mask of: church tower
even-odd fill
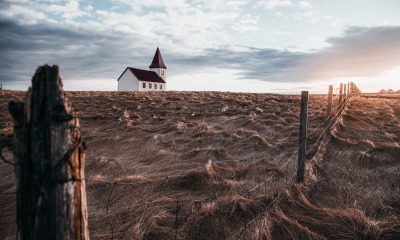
[[[166,71],[167,67],[165,65],[159,49],[158,46],[152,62],[150,66],[149,65],[150,70],[156,72],[166,83]]]

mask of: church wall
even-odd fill
[[[135,91],[139,90],[139,82],[132,72],[128,70],[126,70],[118,82],[118,91]]]
[[[157,75],[161,77],[165,82],[166,80],[166,74],[167,70],[166,69],[156,68],[150,68],[150,71],[152,71],[156,73],[157,73]]]
[[[143,81],[139,81],[139,91],[165,91],[166,89],[166,84],[162,83],[158,83]],[[144,89],[143,87],[143,83],[145,83],[146,87]],[[155,88],[155,84],[157,84],[157,89]],[[151,89],[149,85],[149,84],[151,84]],[[162,89],[161,87],[162,84]]]

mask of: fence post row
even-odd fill
[[[67,103],[63,90],[58,66],[51,67],[47,65],[38,68],[32,80],[32,87],[28,91],[24,102],[9,102],[9,110],[14,120],[14,156],[16,163],[17,193],[17,233],[18,239],[68,240],[72,239],[83,240],[89,239],[84,169],[85,145],[81,140],[79,122],[72,109]]]
[[[347,93],[349,96],[350,92],[350,83],[351,82],[347,83]]]
[[[307,125],[308,117],[308,91],[301,91],[301,100],[300,123],[299,141],[298,164],[296,179],[296,183],[303,183],[304,181],[305,164],[306,158]],[[352,81],[346,84],[340,83],[339,100],[338,107],[339,117],[351,95],[355,93],[361,93]],[[328,98],[327,113],[327,117],[328,125],[326,129],[326,135],[331,135],[331,130],[333,126],[333,85],[329,85]]]
[[[298,165],[297,176],[296,181],[299,183],[303,183],[304,181],[305,162],[306,156],[306,145],[307,131],[308,109],[308,91],[302,91],[301,94],[301,102],[300,123],[299,144]]]

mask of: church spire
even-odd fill
[[[167,67],[165,65],[159,49],[158,46],[152,62],[150,66],[149,65],[150,70],[152,68],[160,68],[167,69]]]

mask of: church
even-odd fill
[[[128,66],[118,79],[118,91],[166,91],[166,71],[167,67],[165,65],[158,46],[152,62],[149,67],[150,70],[146,70],[129,67]]]

